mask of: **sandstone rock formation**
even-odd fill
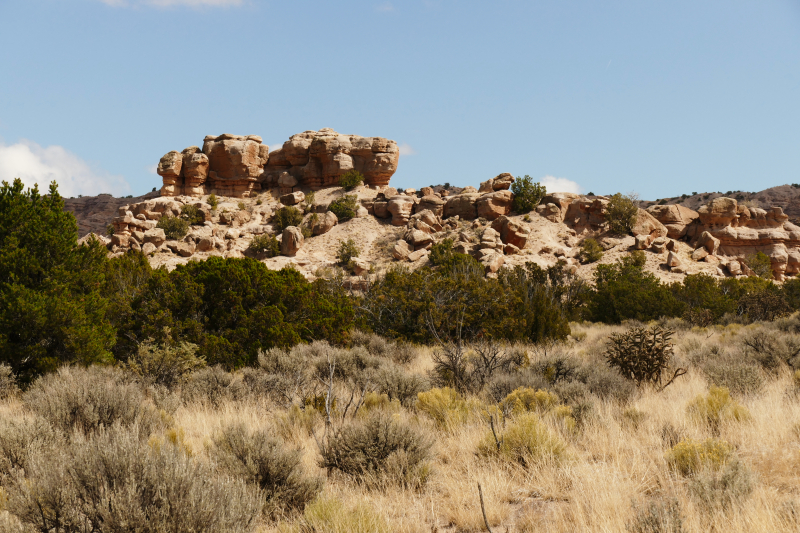
[[[687,233],[693,227],[692,224],[699,216],[697,212],[684,206],[676,205],[655,205],[647,208],[647,211],[662,224],[666,227],[668,237],[674,239],[679,239],[685,236],[694,237],[694,235]]]
[[[363,174],[367,185],[380,187],[387,186],[391,177],[396,170],[399,158],[399,150],[395,142],[381,137],[368,137],[340,134],[329,128],[324,128],[318,131],[308,131],[294,135],[279,149],[272,152],[266,167],[263,181],[268,185],[277,184],[280,177],[287,174],[297,179],[299,184],[312,189],[337,185],[339,177],[351,170],[357,170]]]
[[[396,170],[400,153],[395,142],[381,137],[364,137],[340,134],[328,128],[317,131],[308,131],[292,136],[281,148],[270,153],[267,145],[262,144],[262,138],[256,135],[242,136],[227,134],[205,137],[202,150],[196,146],[187,148],[183,152],[171,151],[162,157],[156,171],[163,178],[162,196],[200,196],[211,193],[244,199],[262,188],[277,187],[289,194],[298,186],[314,189],[338,185],[339,177],[353,169],[363,173],[367,186],[385,187]]]

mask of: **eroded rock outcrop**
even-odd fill
[[[800,272],[800,227],[789,222],[781,207],[773,207],[767,210],[739,205],[735,199],[718,197],[698,210],[700,235],[696,243],[697,249],[703,248],[709,254],[703,259],[708,261],[709,257],[720,256],[731,258],[744,263],[748,256],[760,252],[766,254],[771,260],[773,273],[776,279],[782,280],[786,274],[796,274]]]
[[[195,145],[180,152],[171,151],[161,158],[156,171],[163,179],[162,196],[199,196],[212,193],[223,196],[245,198],[262,188],[276,187],[289,194],[296,187],[315,189],[337,185],[341,176],[351,170],[361,171],[368,186],[385,187],[396,170],[399,159],[399,151],[396,142],[380,137],[367,137],[340,134],[329,128],[316,131],[308,131],[292,136],[281,148],[270,153],[267,145],[262,144],[262,138],[256,135],[242,136],[227,134],[205,137],[202,150]]]

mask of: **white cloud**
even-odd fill
[[[92,166],[74,154],[57,145],[44,147],[28,140],[21,140],[18,144],[8,145],[0,144],[0,179],[10,182],[19,177],[28,188],[38,183],[40,192],[46,192],[50,183],[55,180],[59,187],[60,194],[65,197],[76,196],[80,194],[91,195],[106,193],[122,196],[130,192],[130,186],[122,176],[114,175]]]
[[[265,143],[269,148],[269,152],[271,153],[283,147],[283,142],[277,142],[273,144]]]
[[[398,146],[400,155],[415,155],[416,151],[409,144],[405,143],[402,143]]]
[[[157,175],[157,172],[158,164],[153,164],[153,165],[145,167],[146,171],[151,174]]]
[[[114,7],[118,7],[139,6],[143,5],[159,7],[178,7],[183,6],[195,8],[212,7],[237,7],[245,4],[245,0],[99,0],[105,4]]]
[[[541,179],[540,183],[545,186],[548,193],[555,192],[564,192],[580,194],[583,191],[579,184],[574,181],[564,178],[560,178],[548,175]]]

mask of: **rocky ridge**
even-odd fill
[[[113,220],[114,234],[110,238],[100,236],[113,256],[134,248],[146,253],[154,266],[168,267],[212,256],[233,257],[254,256],[276,270],[291,264],[310,278],[330,275],[337,262],[335,254],[341,242],[352,238],[362,252],[352,265],[355,285],[367,274],[379,273],[399,261],[414,268],[426,263],[430,247],[444,239],[452,239],[456,251],[474,256],[492,277],[501,269],[530,261],[546,267],[561,261],[570,271],[589,279],[597,266],[579,263],[580,244],[586,237],[596,238],[605,251],[601,264],[612,262],[632,249],[647,250],[647,268],[664,280],[679,281],[685,274],[703,272],[716,276],[751,275],[747,263],[750,255],[763,251],[770,259],[775,280],[800,273],[800,231],[778,205],[767,209],[739,204],[735,198],[718,197],[696,210],[681,205],[657,203],[640,209],[631,236],[611,235],[606,228],[607,197],[559,193],[547,194],[531,214],[520,215],[513,212],[512,175],[503,173],[474,187],[470,186],[451,192],[443,187],[399,190],[387,184],[397,165],[396,143],[377,137],[344,136],[326,129],[292,136],[280,149],[270,153],[257,137],[225,135],[207,138],[202,151],[196,147],[164,155],[158,169],[164,180],[161,196],[119,206]],[[203,218],[181,241],[169,240],[158,224],[162,218],[180,216],[186,205],[194,206]],[[358,206],[353,220],[342,221],[329,209],[332,202],[350,193]],[[274,215],[283,207],[294,206],[302,212],[302,222],[278,232],[274,224]],[[275,235],[281,255],[267,258],[252,250],[251,243],[260,235]],[[365,184],[350,192],[337,186],[340,175],[354,169],[366,172]],[[219,204],[213,209],[208,193],[219,197]]]

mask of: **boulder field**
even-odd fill
[[[559,193],[547,194],[531,214],[514,213],[513,175],[504,173],[481,183],[478,188],[467,186],[453,194],[442,187],[398,190],[388,184],[397,167],[399,153],[395,142],[382,138],[340,134],[328,128],[294,135],[280,149],[270,152],[258,136],[207,136],[203,145],[165,154],[157,168],[164,181],[160,196],[118,207],[111,237],[99,236],[113,256],[134,248],[143,251],[155,266],[164,265],[170,268],[187,261],[217,255],[225,257],[255,256],[273,269],[293,265],[310,278],[331,274],[340,242],[352,238],[361,251],[354,271],[364,276],[384,270],[401,261],[413,268],[426,264],[430,247],[445,239],[452,239],[456,251],[474,256],[492,277],[501,269],[531,261],[545,267],[560,261],[576,274],[590,279],[596,265],[582,265],[579,261],[580,244],[584,238],[595,238],[605,252],[601,263],[609,263],[632,250],[646,250],[647,268],[664,280],[679,281],[685,274],[703,272],[717,276],[750,276],[747,258],[760,251],[769,257],[777,281],[800,272],[800,228],[789,222],[781,207],[764,209],[742,205],[732,198],[717,197],[696,211],[680,205],[655,205],[639,210],[631,236],[612,235],[606,230],[607,197]],[[187,204],[196,207],[202,218],[181,241],[169,240],[157,223],[164,217],[179,216]],[[272,224],[275,212],[287,205],[299,209],[303,221],[280,232]],[[331,203],[347,194],[356,196],[355,217],[342,222],[329,208]],[[259,235],[275,235],[281,255],[262,258],[249,245]],[[348,192],[337,185],[340,176],[354,169],[365,175],[364,184]],[[212,192],[219,199],[215,209],[207,202]]]

